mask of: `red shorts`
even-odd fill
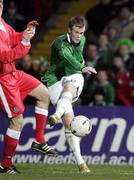
[[[15,117],[18,115],[23,113],[24,111],[24,106],[23,101],[24,99],[30,92],[41,84],[41,82],[32,76],[21,71],[17,70],[18,71],[0,77],[0,106],[3,110],[7,114],[9,118]]]

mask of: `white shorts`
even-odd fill
[[[82,74],[72,74],[74,75],[66,76],[62,77],[62,79],[51,86],[48,87],[50,94],[51,103],[54,105],[58,103],[57,102],[59,99],[63,90],[64,86],[66,83],[70,83],[71,84],[77,88],[77,91],[75,97],[74,96],[72,102],[78,101],[77,100],[79,97],[82,91],[84,83],[84,79]]]

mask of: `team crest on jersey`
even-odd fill
[[[15,113],[18,113],[20,111],[19,108],[20,107],[15,106],[13,109],[14,114]]]

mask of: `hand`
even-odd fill
[[[88,66],[86,68],[85,66],[82,70],[83,74],[84,73],[92,74],[91,73],[97,74],[96,70],[95,69],[95,68]]]
[[[35,28],[30,29],[32,28],[28,29],[30,28],[26,28],[23,32],[23,38],[29,41],[34,37],[35,33]]]
[[[27,27],[24,31],[23,34],[23,38],[28,41],[29,41],[34,37],[35,33],[36,27],[38,24],[38,22],[33,20],[34,21],[30,21],[27,25]]]
[[[27,28],[35,27],[39,25],[39,23],[37,21],[33,20],[31,21],[27,24]]]

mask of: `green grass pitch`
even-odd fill
[[[90,165],[91,173],[85,174],[81,174],[79,173],[76,165],[66,165],[64,164],[60,165],[36,164],[20,164],[16,166],[22,173],[18,175],[14,175],[0,174],[0,180],[134,180],[134,167],[132,166],[127,166],[125,165],[119,166],[113,165],[115,166],[109,165]]]

